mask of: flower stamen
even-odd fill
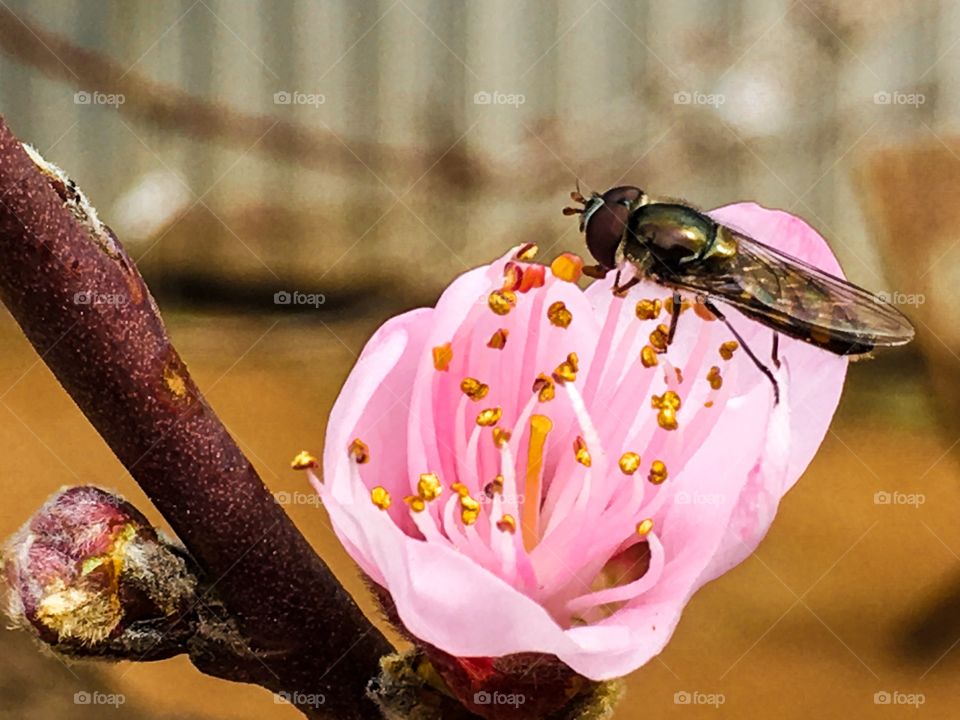
[[[373,487],[370,493],[371,502],[381,510],[386,511],[391,506],[391,497],[389,492],[380,485]]]
[[[348,455],[358,464],[364,464],[368,462],[370,458],[369,448],[365,443],[358,438],[355,438],[348,447]]]
[[[486,396],[489,391],[489,386],[472,377],[466,377],[461,381],[460,386],[461,391],[469,398],[474,401],[478,401]]]

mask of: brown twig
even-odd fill
[[[274,691],[326,699],[317,709],[300,704],[305,713],[318,717],[357,718],[379,716],[363,693],[368,680],[378,674],[378,659],[392,648],[370,623],[285,514],[200,393],[169,339],[153,299],[132,261],[75,188],[53,170],[40,171],[0,117],[0,297],[41,357],[174,529],[218,593],[264,670],[252,680]]]

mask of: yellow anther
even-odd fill
[[[648,518],[644,520],[637,524],[636,528],[637,534],[642,537],[648,535],[652,530],[654,526],[653,520]]]
[[[503,349],[506,343],[508,335],[508,329],[498,329],[491,337],[486,346],[497,350]]]
[[[644,367],[648,368],[656,366],[658,364],[657,353],[651,345],[646,345],[642,348],[640,356],[641,360]]]
[[[318,461],[316,457],[304,450],[297,454],[291,462],[291,468],[295,470],[303,470],[318,467]]]
[[[391,504],[391,497],[388,491],[381,486],[377,486],[372,489],[370,494],[371,500],[375,506],[382,510],[387,510]]]
[[[631,475],[635,473],[639,467],[641,462],[641,456],[634,452],[625,452],[619,460],[619,466],[622,472],[627,475]]]
[[[682,402],[679,396],[675,391],[667,390],[661,396],[653,395],[651,399],[651,406],[656,409],[669,408],[676,410],[680,409]]]
[[[447,371],[452,360],[453,354],[451,343],[447,343],[441,346],[437,346],[432,349],[433,361],[435,369],[439,371]]]
[[[555,276],[561,280],[569,282],[576,282],[581,278],[584,263],[581,257],[572,253],[563,253],[554,259],[550,266],[551,271]]]
[[[533,392],[537,393],[539,402],[547,402],[555,398],[555,385],[552,379],[541,373],[534,382],[532,388]]]
[[[502,408],[498,406],[499,407],[489,408],[482,411],[477,415],[476,421],[477,425],[484,427],[494,426],[502,417]]]
[[[707,374],[706,378],[713,390],[718,390],[722,387],[723,379],[718,366],[712,366]]]
[[[510,312],[516,304],[516,294],[510,290],[494,290],[488,297],[488,305],[495,314],[503,316]]]
[[[575,458],[579,463],[587,467],[591,467],[592,460],[585,440],[579,435],[575,440],[573,446]]]
[[[463,393],[473,401],[478,401],[486,396],[489,391],[489,386],[472,377],[468,377],[461,380],[460,387]]]
[[[502,475],[498,475],[484,487],[484,492],[486,496],[492,499],[495,494],[502,494],[503,490],[504,479]]]
[[[428,502],[436,499],[442,492],[442,487],[439,478],[436,473],[424,473],[419,476],[417,488],[419,497]]]
[[[659,410],[657,417],[658,425],[665,430],[675,430],[678,428],[678,424],[675,409],[668,407],[664,407]]]
[[[516,533],[516,520],[511,514],[504,514],[502,518],[496,523],[496,527],[503,532],[508,532],[512,534]]]
[[[662,484],[668,477],[668,473],[666,465],[661,460],[654,460],[651,465],[648,477],[649,482],[656,485]]]
[[[733,356],[734,351],[739,347],[738,341],[728,341],[720,345],[719,352],[722,359],[726,360],[730,360]]]
[[[562,328],[567,328],[571,323],[573,318],[572,314],[566,307],[562,301],[558,301],[551,304],[547,311],[547,316],[550,322],[555,326]]]
[[[410,507],[411,511],[417,513],[421,512],[425,509],[426,505],[425,501],[420,497],[411,495],[404,498],[404,502]]]
[[[567,382],[575,382],[578,369],[578,360],[576,355],[571,353],[565,361],[556,367],[552,374],[553,379],[560,384]]]
[[[660,299],[643,299],[638,302],[635,309],[636,315],[640,320],[649,320],[657,318],[661,312],[662,304]]]
[[[532,243],[527,243],[520,247],[515,256],[516,259],[522,261],[530,261],[534,259],[539,249],[537,245]]]
[[[348,455],[358,464],[364,464],[368,462],[370,458],[369,449],[367,445],[358,438],[355,438],[348,447]]]
[[[496,447],[501,448],[511,439],[511,432],[499,427],[494,427],[492,432],[493,434],[493,440]]]
[[[659,324],[655,330],[649,334],[649,339],[650,345],[657,351],[662,352],[666,350],[668,346],[669,330],[668,326],[664,324]]]

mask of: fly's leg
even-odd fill
[[[671,318],[667,340],[667,345],[672,344],[676,331],[677,326],[682,307],[682,299],[678,291],[674,291],[672,298],[672,307]]]
[[[635,275],[622,286],[620,284],[621,273],[618,269],[613,288],[614,295],[621,297],[625,296],[628,290],[640,282],[640,277]]]
[[[769,368],[761,362],[745,342],[738,332],[729,321],[717,308],[711,301],[705,300],[703,305],[720,320],[724,322],[745,352],[757,367],[770,381],[773,386],[774,392],[775,404],[779,403],[780,396],[778,383]]]
[[[779,358],[779,333],[774,330],[773,335],[771,357],[774,366],[779,369],[781,365]]]

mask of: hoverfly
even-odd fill
[[[909,342],[915,334],[912,325],[898,310],[868,291],[717,222],[684,202],[652,200],[639,187],[619,186],[586,198],[577,189],[570,197],[584,207],[564,209],[564,214],[578,214],[588,249],[599,265],[584,270],[591,277],[601,278],[616,269],[613,293],[621,295],[642,279],[649,279],[673,291],[673,309],[667,344],[673,341],[681,306],[681,291],[690,293],[727,326],[749,357],[773,384],[775,399],[779,403],[779,387],[771,370],[760,361],[714,302],[721,302],[773,330],[772,363],[779,368],[778,349],[779,333],[798,339],[838,355],[861,355],[879,346],[897,346]],[[621,271],[627,262],[636,270],[631,280],[620,286]]]

